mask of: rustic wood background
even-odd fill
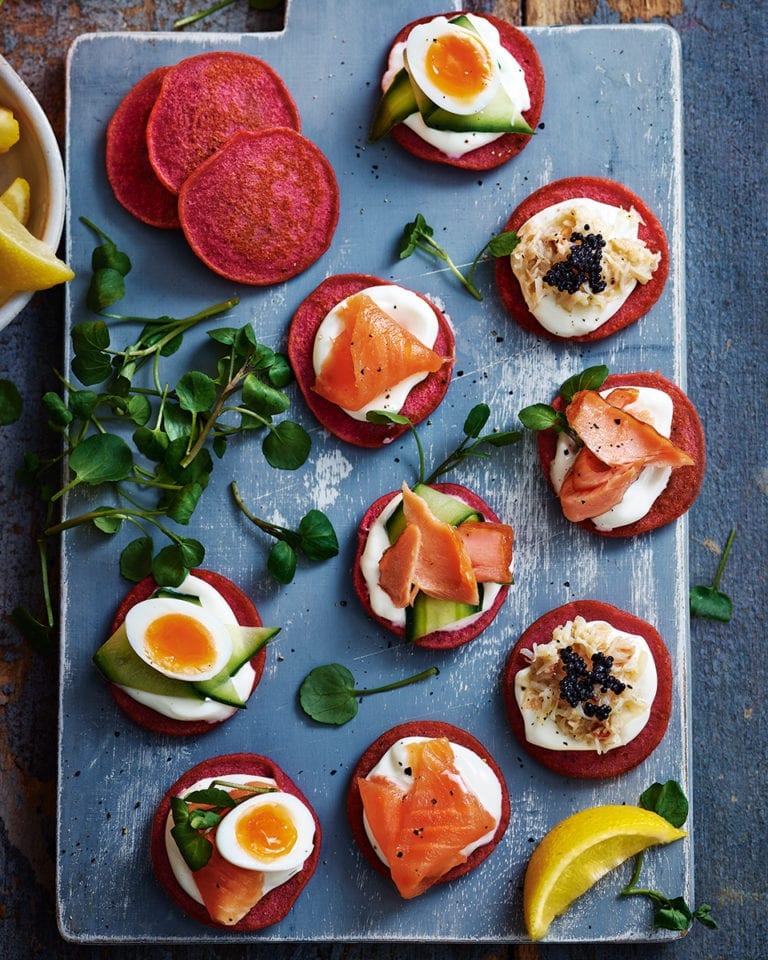
[[[692,582],[708,582],[730,526],[738,526],[737,541],[722,586],[734,598],[735,616],[728,626],[697,620],[692,626],[694,836],[696,900],[709,900],[721,928],[713,933],[700,927],[672,946],[551,945],[502,947],[438,945],[358,947],[351,945],[261,947],[79,947],[61,942],[56,928],[54,901],[54,810],[56,786],[56,659],[29,648],[9,621],[16,604],[35,605],[37,594],[36,554],[32,538],[37,508],[13,479],[22,451],[51,446],[36,401],[53,384],[51,370],[61,364],[61,291],[35,296],[23,315],[2,333],[0,375],[20,384],[26,404],[20,423],[0,430],[0,559],[3,571],[0,612],[0,956],[12,960],[43,955],[148,960],[274,957],[278,960],[386,960],[447,957],[451,960],[585,960],[677,958],[756,960],[768,956],[765,868],[766,803],[761,774],[766,762],[765,688],[766,500],[768,481],[762,419],[766,410],[765,151],[766,4],[715,0],[531,0],[527,3],[479,0],[470,6],[525,25],[667,21],[680,32],[683,54],[688,336],[688,391],[703,417],[709,443],[709,467],[704,489],[690,513],[690,561]],[[97,30],[168,30],[176,17],[199,8],[206,0],[105,4],[90,0],[27,2],[8,0],[0,7],[1,51],[37,95],[60,138],[64,138],[64,61],[70,41],[80,33]],[[258,14],[242,0],[197,29],[260,30],[280,25],[282,13]]]

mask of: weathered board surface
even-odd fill
[[[147,854],[148,827],[156,800],[185,769],[208,756],[246,749],[270,755],[296,778],[320,814],[325,831],[322,864],[288,919],[254,938],[260,941],[522,941],[521,882],[531,843],[564,815],[595,803],[633,802],[652,781],[676,778],[688,789],[687,520],[632,542],[602,541],[564,523],[537,469],[532,438],[463,470],[459,479],[478,490],[516,530],[516,581],[501,616],[479,640],[453,654],[437,655],[399,645],[364,617],[353,594],[349,572],[356,524],[369,502],[416,474],[416,450],[410,438],[374,453],[343,446],[315,426],[297,396],[293,410],[313,431],[310,463],[294,474],[277,473],[265,466],[255,443],[244,444],[222,461],[189,533],[207,543],[206,565],[230,576],[253,595],[266,622],[283,626],[263,681],[246,714],[194,742],[160,739],[134,727],[118,713],[89,661],[125,588],[114,563],[116,544],[78,530],[63,543],[58,895],[61,931],[66,938],[86,942],[224,941],[226,933],[201,928],[173,908],[151,875]],[[680,74],[677,34],[662,25],[531,29],[549,82],[542,128],[528,148],[506,167],[480,175],[425,167],[387,143],[371,147],[364,141],[388,39],[410,18],[405,0],[365,10],[350,0],[348,17],[316,5],[290,5],[284,32],[267,35],[93,34],[73,46],[68,69],[67,164],[70,174],[68,257],[80,274],[67,293],[68,323],[81,319],[93,238],[77,219],[83,215],[104,226],[135,262],[126,304],[135,314],[182,316],[236,292],[242,299],[230,322],[252,321],[260,339],[280,349],[294,307],[328,274],[353,271],[377,273],[430,295],[445,307],[458,333],[457,373],[443,406],[420,432],[429,462],[438,462],[458,441],[466,412],[480,400],[491,405],[494,425],[514,427],[520,407],[549,397],[566,377],[589,363],[606,362],[613,371],[656,369],[685,386]],[[304,132],[324,150],[337,170],[343,202],[331,252],[303,275],[273,290],[243,290],[207,274],[177,238],[145,228],[119,209],[104,179],[102,157],[105,125],[122,96],[148,69],[214,47],[244,51],[266,58],[286,80],[301,110]],[[421,210],[459,261],[468,263],[522,197],[548,180],[579,173],[613,176],[643,196],[668,230],[673,266],[664,295],[649,317],[614,340],[587,348],[556,346],[526,334],[507,320],[493,289],[490,264],[477,271],[486,298],[476,304],[446,271],[419,257],[400,262],[395,251],[403,225]],[[677,679],[673,719],[665,742],[639,771],[598,786],[558,778],[525,759],[505,725],[499,691],[500,670],[515,639],[532,619],[564,601],[581,596],[609,600],[656,624],[671,649]],[[513,820],[503,842],[483,867],[459,882],[406,904],[361,860],[342,816],[348,775],[359,753],[379,732],[403,720],[429,716],[466,727],[483,741],[502,766],[512,795]],[[293,522],[311,506],[327,511],[343,545],[336,562],[300,569],[294,585],[278,589],[264,574],[265,543],[233,509],[226,486],[234,478],[257,514]],[[361,685],[373,686],[435,663],[442,672],[432,682],[362,703],[357,719],[341,729],[318,727],[302,717],[296,703],[297,686],[310,667],[335,660],[349,665]],[[627,940],[670,936],[649,931],[647,912],[632,900],[595,908],[612,881],[606,881],[552,930],[552,940]],[[691,896],[691,845],[687,841],[649,858],[648,883]],[[426,3],[419,12],[442,11],[446,4]]]

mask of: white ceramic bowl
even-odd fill
[[[0,104],[12,110],[20,126],[20,140],[8,152],[0,154],[0,193],[17,177],[22,176],[30,182],[30,216],[27,226],[32,233],[56,250],[61,238],[64,222],[66,202],[66,190],[61,152],[47,117],[30,90],[4,58],[0,55]],[[32,292],[21,292],[0,303],[0,330],[6,327],[21,311],[31,299]]]

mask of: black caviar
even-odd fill
[[[606,246],[602,234],[574,232],[571,235],[571,249],[566,259],[553,264],[543,278],[544,282],[555,287],[560,291],[575,294],[584,284],[588,284],[590,291],[596,294],[606,289],[606,283],[602,275],[602,249]]]
[[[621,694],[627,686],[610,672],[615,658],[596,651],[591,658],[591,670],[587,666],[585,660],[575,652],[572,646],[566,646],[559,654],[566,674],[559,683],[560,694],[573,708],[581,705],[585,716],[602,721],[607,719],[611,711],[611,705],[596,703],[595,686],[603,693],[610,691],[616,694]]]

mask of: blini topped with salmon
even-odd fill
[[[443,399],[450,383],[455,357],[455,338],[446,315],[423,295],[377,277],[363,274],[345,274],[328,277],[301,303],[292,320],[288,338],[288,355],[298,384],[311,411],[330,432],[346,442],[363,447],[376,448],[395,439],[408,429],[407,425],[371,423],[365,418],[369,410],[384,410],[404,415],[415,425],[433,412]]]
[[[423,894],[435,885],[449,882],[473,870],[493,852],[508,826],[510,815],[509,793],[501,770],[482,744],[467,731],[439,721],[420,720],[401,724],[385,732],[364,751],[353,772],[347,796],[347,813],[353,835],[369,864],[382,875],[391,878],[399,894],[406,900]]]
[[[152,824],[151,855],[155,873],[171,899],[183,910],[200,923],[236,931],[255,931],[284,920],[314,872],[320,855],[321,827],[317,815],[297,785],[269,758],[254,754],[238,753],[206,760],[185,773],[166,793],[158,807]]]
[[[550,408],[537,404],[520,412],[521,420],[530,427],[529,413],[543,409],[551,412],[538,436],[540,460],[546,479],[559,498],[565,518],[597,534],[610,537],[627,537],[651,531],[678,518],[692,506],[703,481],[706,463],[706,445],[702,426],[693,404],[677,386],[655,371],[607,375],[596,389],[580,389],[557,395]]]
[[[404,482],[400,490],[383,495],[367,510],[360,525],[353,574],[354,585],[360,601],[373,619],[400,637],[419,646],[446,650],[469,642],[485,630],[499,612],[512,582],[513,529],[502,521],[480,497],[463,486],[449,483],[415,484],[412,490]]]

